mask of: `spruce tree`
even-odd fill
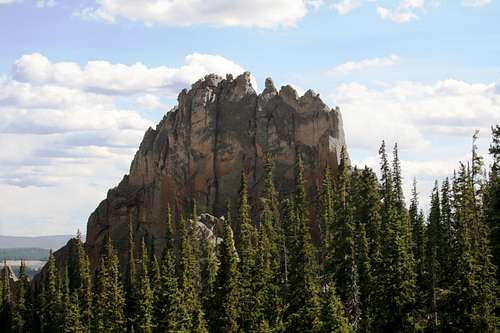
[[[445,238],[444,247],[442,250],[442,277],[441,277],[443,288],[448,289],[455,273],[456,265],[455,265],[457,256],[456,251],[457,228],[452,210],[452,201],[450,183],[449,179],[445,177],[441,187],[441,216],[443,227],[446,233],[442,236]]]
[[[122,332],[126,329],[126,319],[124,314],[125,302],[121,280],[119,266],[119,260],[113,247],[111,238],[109,233],[108,233],[97,273],[94,304],[93,309],[93,331],[99,332],[104,331],[115,333]]]
[[[5,328],[7,332],[11,331],[13,327],[13,321],[12,314],[13,316],[12,305],[12,299],[11,294],[12,290],[11,285],[10,269],[7,265],[5,258],[2,270],[0,271],[1,277],[1,281],[0,289],[2,290],[1,295],[2,296],[0,304],[0,321]]]
[[[180,308],[179,307],[181,324],[180,329],[189,331],[191,329],[193,317],[193,309],[195,301],[195,292],[193,288],[193,284],[191,279],[192,259],[192,251],[190,238],[186,220],[181,216],[178,223],[179,229],[179,254],[177,266],[178,266],[179,284],[182,300]]]
[[[414,179],[413,184],[411,201],[409,209],[409,215],[412,234],[412,250],[415,261],[415,271],[416,297],[417,307],[422,308],[425,301],[426,288],[425,279],[425,270],[426,266],[425,255],[425,235],[426,231],[425,224],[425,220],[423,214],[419,209],[419,204],[416,179]]]
[[[14,332],[27,332],[32,329],[31,324],[33,318],[32,313],[33,309],[31,305],[31,301],[30,297],[31,293],[31,286],[26,273],[26,265],[23,259],[20,267],[18,280],[16,285],[17,285],[16,305],[14,309],[13,322]]]
[[[372,296],[373,292],[372,290],[374,281],[371,264],[368,241],[365,228],[365,224],[361,223],[358,223],[357,230],[356,245],[357,265],[359,273],[360,307],[361,317],[360,315],[359,332],[370,332],[371,330],[373,312],[372,303]]]
[[[136,317],[137,305],[138,299],[136,293],[136,270],[135,251],[134,234],[133,236],[132,224],[130,221],[128,224],[128,250],[127,263],[125,275],[124,293],[125,297],[125,314],[127,321],[127,329],[130,333],[130,331],[134,325],[134,321]]]
[[[55,258],[51,250],[48,260],[44,283],[44,289],[45,293],[44,297],[44,301],[42,305],[42,332],[61,332],[63,328],[63,312],[61,306],[61,296],[57,285],[58,283],[57,279],[58,273],[56,266]]]
[[[217,272],[216,280],[214,288],[214,296],[212,300],[212,315],[210,322],[211,332],[233,333],[238,332],[238,280],[237,257],[234,246],[233,237],[233,233],[231,227],[231,210],[228,204],[227,213],[227,219],[224,224],[224,231],[222,241],[220,245],[219,258],[220,266]]]
[[[330,169],[326,168],[324,172],[320,190],[319,205],[320,228],[321,234],[321,240],[320,257],[323,262],[331,262],[332,248],[334,241],[333,236],[335,229],[335,218],[333,185],[333,181]]]
[[[81,238],[81,234],[78,230],[77,237],[77,247],[78,263],[76,267],[76,281],[75,285],[78,290],[78,295],[80,314],[80,322],[87,331],[90,330],[92,309],[92,279],[90,271],[90,263]]]
[[[179,289],[176,273],[176,265],[174,239],[172,228],[172,214],[170,206],[167,211],[167,216],[165,226],[165,247],[162,256],[160,274],[161,272],[159,291],[156,297],[154,312],[156,326],[154,331],[160,333],[167,332],[171,333],[176,332],[182,332],[181,319],[182,296]]]
[[[201,267],[201,272],[202,290],[201,294],[204,311],[207,315],[210,310],[210,300],[214,293],[217,273],[219,266],[217,255],[216,245],[217,240],[214,236],[214,239],[207,239],[203,248],[202,257],[203,259]]]
[[[382,331],[412,332],[416,329],[416,321],[414,317],[415,285],[413,259],[409,249],[407,230],[405,224],[402,199],[400,171],[397,171],[393,174],[389,165],[385,148],[385,143],[383,142],[379,152],[381,159],[381,176],[383,205],[382,214],[381,245],[381,258],[378,266],[377,281],[378,294],[376,304],[375,331]],[[400,164],[396,153],[393,165],[398,169]],[[397,181],[393,181],[394,175]]]
[[[68,298],[68,300],[64,309],[64,324],[63,333],[83,333],[87,331],[81,322],[78,296],[78,292],[75,290]]]
[[[444,318],[441,326],[443,330],[451,330],[459,332],[495,332],[496,320],[494,314],[496,303],[494,275],[495,270],[490,261],[489,249],[486,245],[487,241],[484,236],[477,238],[476,232],[478,224],[476,211],[477,207],[472,170],[462,163],[453,185],[454,191],[454,217],[457,229],[456,244],[455,249],[457,257],[456,271],[451,282],[450,292],[447,296]],[[474,242],[477,242],[478,251],[474,250]]]
[[[496,125],[495,127],[492,127],[492,141],[489,150],[493,162],[489,174],[489,178],[486,190],[485,201],[485,219],[490,231],[490,237],[489,241],[491,245],[492,259],[493,263],[496,265],[497,279],[497,284],[500,284],[500,125]]]
[[[149,258],[143,237],[141,245],[141,251],[142,255],[140,277],[137,284],[136,293],[137,297],[136,310],[133,314],[135,317],[134,321],[135,330],[136,332],[151,333],[153,329],[153,294],[151,290],[149,273],[148,268],[149,262]]]
[[[327,269],[327,274],[332,272],[339,296],[345,307],[350,321],[353,327],[357,329],[359,325],[360,317],[360,294],[358,276],[358,271],[355,248],[354,221],[349,170],[345,149],[342,149],[337,179],[335,207],[335,232],[333,236],[333,247],[331,250],[333,254],[332,260],[329,265],[330,270]]]
[[[445,232],[442,227],[441,208],[439,190],[437,182],[436,181],[431,197],[431,203],[429,217],[429,223],[427,228],[426,247],[426,254],[425,258],[426,262],[426,282],[429,293],[427,303],[430,315],[429,326],[432,331],[437,331],[439,321],[437,307],[437,291],[440,286],[440,278],[442,273],[440,259],[439,255],[442,250],[442,242],[441,240]]]
[[[320,309],[320,304],[318,295],[319,289],[316,273],[316,263],[311,238],[306,200],[303,159],[299,156],[296,163],[295,178],[295,205],[287,204],[287,209],[294,209],[294,213],[288,212],[284,215],[289,219],[293,217],[293,220],[284,221],[289,226],[288,230],[290,240],[289,257],[289,287],[287,297],[288,303],[288,307],[285,313],[287,332],[313,332],[319,330],[321,326]]]
[[[322,318],[323,323],[320,332],[325,333],[351,333],[355,332],[346,316],[344,311],[344,307],[340,299],[337,295],[335,289],[334,282],[330,281],[327,286],[326,294],[323,301]]]
[[[282,276],[280,266],[281,268],[279,245],[277,236],[274,230],[273,223],[273,213],[268,201],[263,199],[262,205],[263,209],[261,217],[258,233],[256,257],[256,264],[254,276],[254,289],[259,307],[258,314],[260,317],[259,322],[273,330],[280,330],[283,325],[282,321],[283,311],[283,303],[280,284]]]
[[[248,187],[247,176],[243,170],[241,177],[240,192],[238,234],[237,250],[239,258],[238,268],[239,272],[239,295],[240,309],[239,326],[241,330],[248,332],[255,330],[257,326],[257,314],[252,310],[256,301],[253,285],[254,274],[255,270],[255,250],[254,246],[255,234],[255,229],[252,224],[250,214],[251,209],[248,194]]]

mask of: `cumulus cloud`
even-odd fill
[[[111,22],[115,22],[120,17],[131,21],[143,22],[147,25],[157,24],[179,26],[189,26],[199,24],[206,24],[218,26],[235,26],[269,28],[280,26],[293,26],[306,15],[308,6],[317,7],[321,5],[321,1],[315,0],[257,0],[253,1],[239,0],[216,0],[212,1],[194,0],[172,0],[168,1],[154,0],[97,0],[98,6],[94,8],[88,7],[76,14],[83,17]]]
[[[337,88],[333,96],[337,104],[342,106],[343,114],[347,128],[346,132],[351,133],[350,144],[355,146],[373,149],[373,144],[385,139],[397,140],[401,142],[403,146],[415,148],[424,148],[429,145],[429,139],[430,135],[455,136],[470,136],[477,129],[488,132],[491,125],[498,121],[498,116],[500,112],[500,97],[495,84],[474,84],[452,79],[429,84],[424,84],[416,82],[398,82],[381,89],[374,89],[358,83],[343,84]],[[365,126],[368,122],[378,126]]]
[[[389,8],[381,6],[377,6],[377,13],[381,18],[390,20],[399,23],[403,23],[408,22],[414,20],[418,18],[417,12],[423,10],[425,6],[425,0],[402,0],[393,8]]]
[[[385,140],[390,146],[397,142],[401,152],[406,194],[409,198],[412,179],[417,178],[424,201],[430,193],[435,180],[451,175],[459,161],[470,160],[471,138],[476,130],[480,130],[482,152],[486,153],[491,126],[498,123],[500,111],[500,93],[497,84],[471,83],[450,79],[427,84],[416,82],[398,82],[375,88],[357,83],[342,84],[333,93],[333,100],[341,107],[350,155],[354,156],[354,163],[361,165],[368,165],[378,170],[378,157],[376,153],[381,141]]]
[[[0,75],[0,178],[0,192],[10,194],[0,204],[0,233],[20,234],[41,233],[35,229],[39,223],[45,233],[74,233],[77,228],[83,228],[89,214],[105,196],[107,189],[117,184],[122,176],[127,171],[134,154],[147,128],[156,124],[152,119],[159,118],[170,109],[162,104],[162,98],[175,98],[180,89],[185,88],[208,73],[214,72],[222,75],[229,73],[236,75],[245,71],[241,66],[221,56],[196,53],[186,56],[181,67],[161,67],[151,68],[141,64],[130,65],[116,64],[105,61],[92,61],[83,65],[73,62],[52,62],[44,55],[35,53],[20,57],[12,66],[11,74]],[[155,114],[136,111],[137,106],[142,110],[161,111]],[[28,202],[34,212],[21,208]]]
[[[463,0],[463,5],[467,7],[481,7],[489,4],[493,1],[491,0]]]
[[[164,107],[160,100],[161,99],[157,96],[149,94],[145,94],[145,95],[138,96],[135,100],[136,101],[136,105],[141,109],[153,110],[157,110]]]
[[[366,59],[357,62],[355,61],[351,61],[338,65],[328,72],[332,75],[346,75],[354,72],[366,70],[371,68],[375,68],[391,66],[397,64],[400,60],[399,56],[395,55],[391,55],[386,57]]]
[[[48,8],[56,6],[57,2],[54,0],[37,0],[36,3],[36,7],[41,8]]]
[[[12,70],[12,77],[19,82],[28,82],[41,85],[55,85],[78,89],[99,94],[110,95],[130,95],[145,92],[149,93],[162,94],[169,97],[175,97],[181,89],[210,73],[224,75],[228,73],[235,75],[241,74],[244,70],[241,66],[221,56],[196,53],[185,56],[183,67],[175,68],[163,66],[150,68],[139,62],[133,65],[115,64],[105,61],[90,61],[83,67],[73,62],[51,63],[47,57],[37,53],[22,56],[15,63]],[[256,87],[254,78],[252,83]]]
[[[343,0],[339,2],[338,2],[333,5],[333,7],[338,13],[342,15],[346,14],[355,9],[361,6],[361,0]]]

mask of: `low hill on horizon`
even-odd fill
[[[0,249],[4,249],[23,248],[30,248],[51,249],[55,251],[65,245],[74,235],[60,235],[38,236],[33,237],[25,236],[16,236],[0,235]]]

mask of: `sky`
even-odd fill
[[[31,235],[74,234],[78,228],[85,232],[88,215],[129,170],[130,163],[146,129],[156,124],[176,103],[177,93],[208,73],[233,74],[250,71],[255,79],[256,90],[261,92],[266,77],[272,77],[277,86],[291,84],[300,93],[312,88],[331,107],[339,106],[342,112],[349,154],[354,165],[378,168],[378,148],[384,139],[390,147],[398,142],[407,197],[414,177],[417,181],[424,211],[434,182],[450,175],[459,162],[469,159],[474,131],[479,130],[479,147],[487,162],[491,126],[500,122],[500,1],[494,0],[165,0],[0,0],[0,235]]]

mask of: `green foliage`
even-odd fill
[[[92,331],[97,332],[123,332],[126,327],[126,318],[124,314],[125,302],[121,281],[118,258],[112,244],[111,236],[108,234],[103,253],[101,257],[99,266],[97,270],[97,274],[95,286],[92,322]]]
[[[281,200],[274,183],[273,164],[270,154],[266,154],[263,177],[249,185],[246,175],[242,173],[234,238],[229,206],[226,222],[213,228],[215,237],[201,240],[195,201],[190,220],[181,216],[174,222],[170,208],[167,212],[164,246],[160,262],[156,261],[153,238],[148,249],[142,240],[140,256],[136,261],[133,228],[129,226],[128,256],[124,256],[122,271],[109,233],[93,278],[85,247],[80,238],[76,243],[77,258],[50,254],[49,260],[38,282],[30,284],[22,264],[19,280],[14,283],[7,268],[3,268],[0,277],[0,308],[2,332],[167,332],[293,332],[495,332],[499,330],[498,278],[500,218],[500,127],[493,128],[492,166],[487,177],[474,139],[471,163],[461,165],[451,183],[446,178],[432,192],[427,222],[421,210],[415,181],[408,210],[403,196],[401,163],[396,145],[390,162],[383,142],[380,150],[381,168],[380,183],[372,169],[350,168],[346,152],[342,150],[339,166],[333,170],[325,169],[313,204],[307,201],[305,172],[302,158],[298,155],[295,168],[295,190],[287,199]],[[263,185],[260,198],[249,198],[249,186],[256,188]],[[57,271],[56,261],[64,270]]]
[[[68,297],[68,301],[65,306],[64,317],[64,324],[63,333],[82,333],[86,332],[85,328],[81,321],[80,316],[80,311],[79,304],[78,295],[77,291],[74,291],[71,296]]]
[[[304,167],[301,157],[299,156],[296,164],[295,179],[296,184],[295,201],[295,205],[289,202],[286,206],[285,218],[290,219],[284,222],[288,225],[288,239],[287,248],[289,255],[289,283],[287,296],[288,306],[285,312],[286,326],[286,332],[302,332],[309,331],[314,332],[319,330],[321,326],[319,294],[319,288],[316,269],[317,264],[315,259],[309,226],[308,212],[306,206],[306,198],[304,174]]]
[[[181,294],[178,285],[178,280],[176,274],[176,268],[175,249],[172,228],[172,213],[170,208],[168,208],[167,216],[165,226],[165,247],[162,255],[160,271],[160,285],[154,289],[159,291],[155,294],[154,314],[156,326],[154,332],[168,332],[172,333],[181,331],[181,319],[183,303]]]
[[[134,325],[135,314],[137,310],[137,305],[138,297],[136,287],[136,271],[135,248],[134,236],[133,234],[132,225],[129,221],[128,228],[128,248],[127,265],[125,275],[124,293],[125,297],[125,315],[127,319],[127,328],[129,332]]]
[[[355,332],[345,314],[343,305],[336,293],[334,283],[330,282],[328,289],[325,296],[322,313],[323,324],[321,328],[320,332],[329,333],[351,333]]]
[[[151,333],[153,328],[153,294],[151,290],[149,272],[148,273],[149,259],[144,239],[142,239],[141,250],[142,255],[140,277],[138,282],[136,291],[137,299],[136,311],[132,314],[135,316],[134,325],[136,327],[135,332]]]
[[[231,227],[231,218],[230,214],[231,210],[228,204],[227,213],[227,219],[224,224],[224,231],[222,241],[220,245],[219,258],[220,266],[216,278],[214,296],[211,303],[212,304],[213,318],[211,315],[210,326],[212,332],[220,332],[229,333],[238,332],[238,322],[237,320],[239,313],[238,301],[239,303],[238,286],[239,276],[237,266],[237,256],[235,250],[233,239],[233,233]]]

